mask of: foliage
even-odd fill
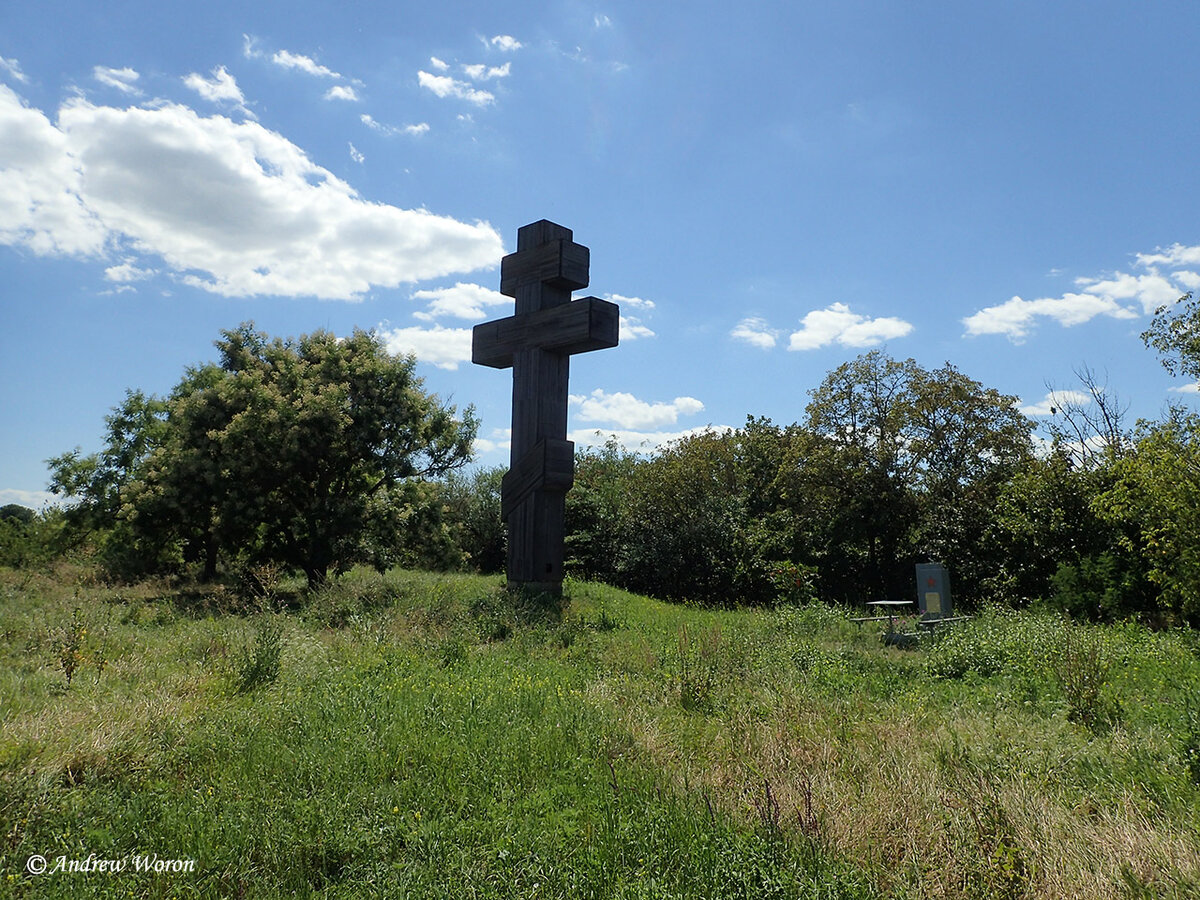
[[[1177,411],[1163,422],[1142,424],[1134,451],[1114,463],[1114,484],[1093,499],[1096,512],[1103,520],[1124,525],[1120,548],[1146,565],[1146,578],[1157,587],[1159,609],[1193,624],[1200,624],[1200,417]]]
[[[102,452],[82,458],[77,451],[51,460],[53,491],[76,501],[70,513],[80,533],[104,528],[103,549],[111,568],[121,575],[177,568],[188,562],[201,563],[206,578],[215,576],[219,559],[239,556],[301,568],[312,585],[322,582],[330,572],[400,542],[404,526],[411,522],[413,495],[401,489],[412,480],[436,476],[466,463],[477,425],[470,409],[461,418],[422,389],[413,358],[390,356],[377,337],[359,330],[345,339],[320,331],[292,340],[270,340],[247,324],[227,332],[217,341],[220,363],[191,368],[167,400],[132,392],[108,420],[108,444]],[[370,528],[375,551],[362,543]]]
[[[505,529],[501,514],[501,483],[506,470],[502,467],[480,468],[469,474],[453,471],[447,474],[442,483],[442,501],[445,507],[447,520],[455,532],[455,540],[470,567],[481,573],[498,573],[504,571],[506,563],[506,544]]]
[[[1174,307],[1165,304],[1157,310],[1150,326],[1141,336],[1146,345],[1159,353],[1163,365],[1171,374],[1200,380],[1200,302],[1191,291],[1176,300]]]

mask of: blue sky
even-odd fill
[[[48,1],[0,8],[0,503],[45,501],[46,458],[76,447],[99,450],[105,413],[131,388],[165,394],[189,365],[212,359],[219,331],[249,320],[271,335],[376,328],[395,350],[416,351],[426,387],[481,415],[479,463],[506,464],[510,374],[469,364],[469,328],[512,311],[499,293],[499,256],[514,249],[517,227],[544,217],[568,226],[592,254],[590,294],[617,300],[623,313],[621,347],[572,359],[571,436],[583,443],[600,431],[642,447],[706,426],[740,426],[748,414],[799,422],[810,392],[835,366],[875,347],[933,368],[948,361],[1037,414],[1050,389],[1076,389],[1074,369],[1090,365],[1140,417],[1197,399],[1138,340],[1156,306],[1200,285],[1197,148],[1200,144],[1200,4],[1189,2],[935,2],[741,3],[549,2],[101,3]]]

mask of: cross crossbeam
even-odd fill
[[[545,220],[518,229],[517,251],[503,258],[501,266],[501,292],[515,299],[515,315],[479,325],[473,329],[472,362],[496,368],[513,368],[513,419],[510,468],[502,483],[502,513],[508,526],[507,572],[509,587],[558,595],[561,591],[565,533],[565,496],[573,482],[573,443],[567,440],[569,355],[617,346],[619,339],[619,309],[616,304],[593,297],[571,300],[572,291],[588,286],[590,255],[587,247],[574,243],[572,230]]]

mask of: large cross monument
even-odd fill
[[[567,440],[569,355],[617,346],[619,337],[619,307],[594,296],[572,301],[571,292],[589,285],[589,248],[573,242],[571,229],[543,220],[518,229],[517,251],[501,260],[501,293],[515,298],[515,315],[478,325],[473,330],[472,362],[497,368],[513,367],[513,404],[510,467],[502,482],[502,514],[508,526],[507,578],[510,589],[561,595],[565,530],[565,494],[572,485],[574,473],[573,443]]]

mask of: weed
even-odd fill
[[[87,632],[81,609],[77,607],[73,612],[71,618],[67,624],[56,629],[50,635],[51,644],[55,656],[65,676],[68,685],[70,685],[77,670],[85,662],[84,643]]]
[[[712,708],[714,691],[718,682],[719,653],[723,645],[723,640],[720,627],[716,626],[701,631],[698,637],[693,637],[686,624],[680,626],[678,634],[678,676],[681,705],[687,711],[704,711]]]
[[[1120,721],[1120,705],[1107,695],[1106,687],[1109,679],[1109,665],[1099,641],[1091,636],[1083,636],[1076,628],[1068,628],[1064,634],[1062,645],[1054,664],[1053,671],[1067,704],[1069,720],[1082,725],[1094,733],[1105,730]]]
[[[242,648],[235,664],[234,681],[235,691],[240,694],[249,693],[259,687],[273,682],[277,679],[281,668],[282,632],[278,624],[264,616],[257,626],[252,646]]]

